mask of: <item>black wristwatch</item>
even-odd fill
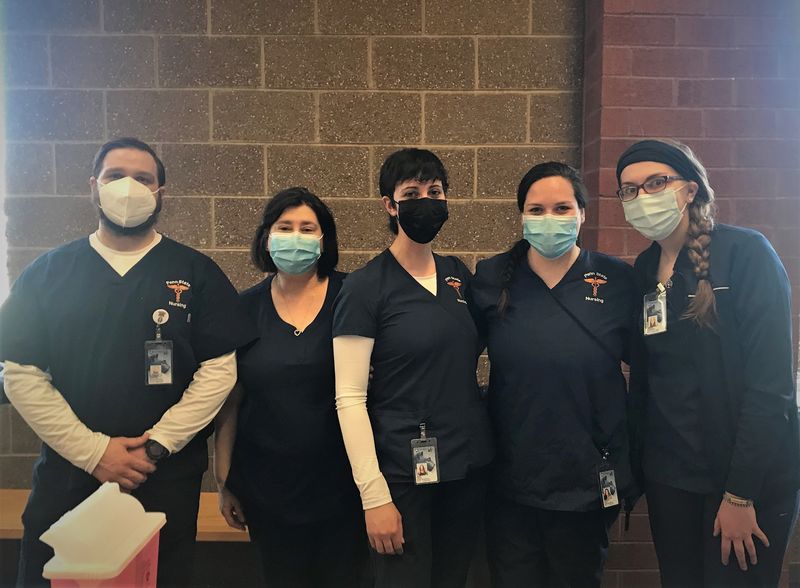
[[[147,440],[145,444],[145,450],[148,458],[154,462],[157,462],[165,457],[169,456],[170,452],[161,444],[154,440]]]

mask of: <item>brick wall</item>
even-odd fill
[[[770,238],[788,270],[795,293],[795,334],[800,296],[800,170],[800,14],[796,0],[586,0],[583,159],[583,170],[591,193],[600,197],[592,200],[589,228],[583,232],[589,246],[631,260],[649,243],[626,224],[616,193],[615,167],[618,156],[631,143],[645,137],[671,136],[690,143],[709,169],[710,180],[717,193],[721,221],[757,228]],[[658,585],[657,563],[650,536],[644,503],[633,516],[629,533],[615,527],[604,586],[618,588]],[[794,544],[786,562],[800,562],[800,550]]]

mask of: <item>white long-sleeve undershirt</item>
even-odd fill
[[[341,336],[333,338],[336,390],[336,407],[345,446],[350,463],[354,480],[359,490],[364,511],[392,502],[391,494],[387,483],[379,468],[372,427],[367,410],[367,390],[371,356],[375,339],[359,336]]]

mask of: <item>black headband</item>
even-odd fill
[[[646,161],[660,162],[670,166],[682,177],[695,182],[702,183],[693,164],[686,155],[678,148],[667,143],[655,140],[644,140],[631,145],[620,157],[616,169],[617,185],[621,184],[620,180],[623,169],[631,164]]]

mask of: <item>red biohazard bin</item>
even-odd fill
[[[51,581],[51,588],[155,588],[157,579],[159,533],[166,521],[165,513],[146,513],[140,503],[132,496],[120,492],[118,484],[106,483],[77,507],[67,513],[39,538],[53,548],[56,555],[44,566],[43,576]]]

